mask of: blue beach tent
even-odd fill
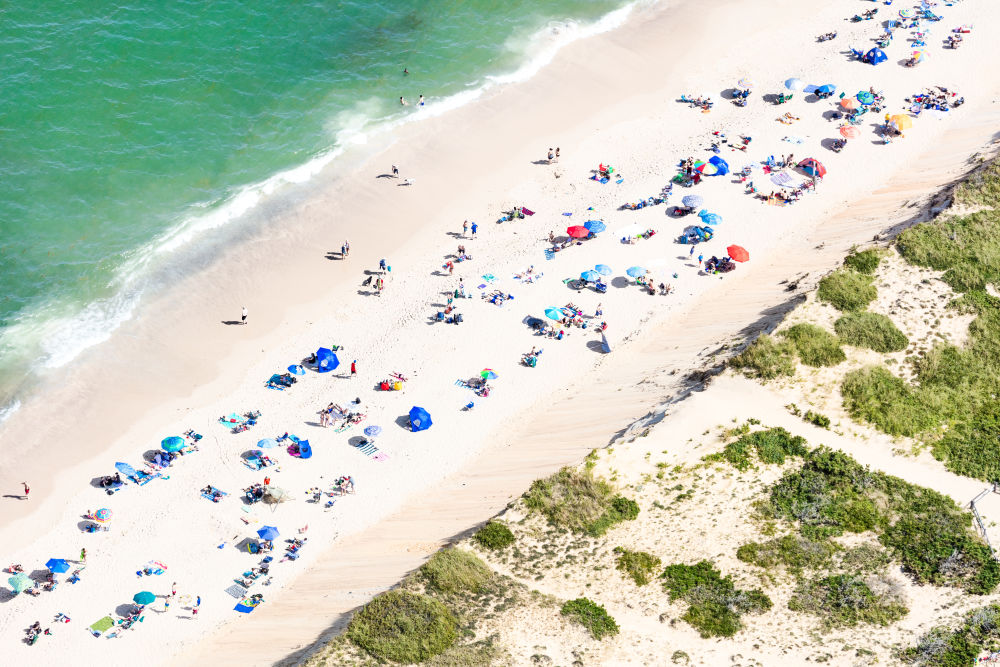
[[[718,156],[714,156],[709,159],[709,163],[713,165],[718,169],[716,175],[720,175],[720,176],[728,174],[730,171],[729,165],[725,160]]]
[[[865,62],[876,65],[886,61],[888,59],[885,52],[876,47],[870,50],[864,57]]]
[[[324,373],[334,370],[338,367],[340,362],[335,354],[330,349],[321,347],[317,350],[316,355],[317,358],[316,367],[317,372]]]
[[[415,406],[409,411],[409,418],[411,431],[415,432],[425,430],[432,426],[432,422],[430,414],[423,408]]]

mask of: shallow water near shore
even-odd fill
[[[0,410],[0,422],[18,407],[17,397],[38,369],[62,367],[84,349],[107,339],[114,327],[132,316],[142,297],[182,261],[177,252],[206,231],[232,224],[285,183],[302,183],[339,155],[340,147],[365,140],[366,134],[462,105],[493,83],[530,77],[564,42],[617,25],[625,0],[561,0],[547,3],[429,2],[309,2],[287,10],[261,10],[228,0],[214,3],[109,3],[11,8],[0,31],[0,81],[7,93],[0,105],[6,151],[0,166]],[[417,106],[419,95],[426,95],[427,107]]]

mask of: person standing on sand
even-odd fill
[[[469,226],[468,220],[465,220],[462,227],[463,229],[462,235],[464,239],[467,235],[468,230]]]
[[[242,307],[241,321],[241,325],[245,325],[247,320],[248,314],[248,310],[246,306]]]
[[[555,161],[558,162],[560,155],[560,149],[558,146],[555,151]]]
[[[392,174],[393,176],[398,178],[399,172],[398,166],[394,164],[391,167]]]
[[[550,148],[552,147],[548,148],[547,159],[548,163],[552,163],[553,160],[555,156],[554,155],[552,148]]]
[[[350,244],[348,240],[345,240],[343,246],[344,251],[344,255],[343,256],[345,257],[349,256],[350,248]]]
[[[194,616],[198,614],[201,602],[201,600],[200,595],[196,597],[196,601],[195,605],[192,610],[192,615]]]
[[[80,561],[84,563],[86,563],[86,549],[82,547],[80,555]]]
[[[357,372],[356,365],[356,360],[353,360],[351,364],[350,371],[352,379],[356,376]]]
[[[476,236],[476,232],[477,234],[478,227],[477,223],[473,222],[471,226],[471,232],[473,240]]]
[[[693,257],[693,255],[695,248],[693,244],[692,246],[689,253],[689,257]]]
[[[30,489],[27,483],[26,482],[22,482],[23,488],[23,499],[29,499]]]
[[[702,264],[703,260],[703,255],[701,254],[699,254],[698,258],[698,262],[699,268]]]
[[[383,257],[383,259],[381,259],[379,263],[379,267],[380,271],[385,272],[387,264],[386,265],[386,261]]]
[[[595,311],[595,318],[599,318],[603,315],[602,304],[599,302]]]

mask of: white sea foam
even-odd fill
[[[15,399],[9,403],[0,408],[0,425],[4,422],[21,407],[21,403],[19,400]]]
[[[319,173],[351,145],[365,144],[371,137],[388,132],[404,124],[442,115],[476,100],[493,87],[527,80],[549,64],[561,48],[574,41],[608,31],[622,25],[637,4],[653,0],[639,0],[611,12],[594,22],[554,21],[523,40],[512,38],[504,45],[508,50],[523,55],[522,65],[508,73],[487,76],[475,87],[438,99],[428,100],[425,106],[384,115],[385,101],[373,99],[359,101],[354,107],[333,116],[326,127],[334,139],[331,148],[301,165],[278,173],[261,182],[243,187],[222,202],[212,202],[193,207],[182,221],[162,235],[131,252],[110,285],[115,291],[115,296],[94,301],[77,311],[56,314],[51,307],[24,316],[6,331],[8,338],[30,344],[38,353],[37,361],[42,367],[55,368],[67,364],[88,348],[107,340],[115,329],[132,317],[141,299],[151,269],[206,232],[224,227],[238,220],[286,185],[304,183]]]

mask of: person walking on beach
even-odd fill
[[[357,375],[356,360],[353,360],[351,364],[350,371],[352,380]]]
[[[23,490],[23,499],[29,499],[30,489],[27,483],[26,482],[22,482]]]
[[[381,259],[379,263],[379,267],[380,271],[384,272],[386,270],[386,266],[387,264],[385,258]]]
[[[552,163],[553,160],[555,156],[554,155],[552,148],[550,148],[552,147],[548,148],[547,159],[548,163]]]
[[[558,162],[560,155],[560,149],[558,146],[555,151],[555,161]]]
[[[468,230],[469,226],[468,220],[463,221],[463,230],[462,235],[464,239],[467,235]]]
[[[699,254],[698,258],[698,262],[699,268],[702,264],[703,260],[703,255],[701,254]]]
[[[471,230],[472,238],[475,238],[478,228],[478,227],[477,223],[473,222],[471,226]]]
[[[391,167],[392,174],[393,176],[398,178],[399,172],[398,166],[394,164]]]
[[[695,248],[693,244],[692,246],[689,253],[689,257],[693,257],[693,255]]]
[[[595,318],[599,318],[603,315],[602,304],[599,302],[595,311]]]
[[[343,246],[343,255],[345,258],[349,256],[350,248],[350,244],[348,240],[345,240]]]
[[[84,563],[86,563],[86,555],[87,553],[85,548],[81,549],[80,557],[80,561]]]
[[[241,325],[245,325],[247,320],[248,314],[248,310],[246,306],[242,307],[241,321]]]
[[[196,602],[192,610],[192,615],[195,616],[198,614],[201,602],[201,600],[200,595],[196,597]]]

